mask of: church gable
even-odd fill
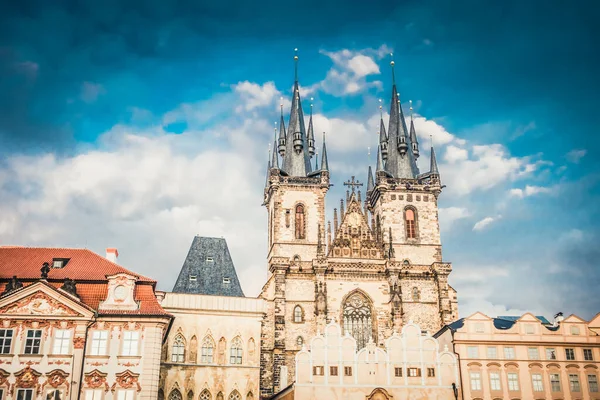
[[[29,316],[32,315],[42,315],[50,317],[54,316],[59,317],[91,317],[92,313],[86,308],[82,306],[77,302],[68,300],[66,296],[61,293],[59,298],[55,289],[46,284],[40,283],[35,283],[29,286],[2,298],[0,301],[0,314],[21,315]]]
[[[340,225],[336,232],[330,247],[329,253],[329,257],[354,258],[377,259],[382,259],[381,247],[369,225],[354,192],[349,200],[346,212],[341,215],[342,220]]]

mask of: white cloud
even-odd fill
[[[106,91],[102,85],[97,83],[87,81],[82,84],[81,88],[80,97],[81,100],[87,103],[91,103],[95,102],[100,95],[106,93]]]
[[[560,235],[559,240],[562,242],[575,243],[582,242],[584,238],[584,234],[582,230],[578,229],[572,229]]]
[[[572,163],[577,164],[578,164],[583,157],[587,154],[587,150],[585,149],[574,149],[567,153],[566,156],[567,160]]]
[[[441,228],[445,230],[450,228],[455,221],[469,217],[471,214],[467,208],[459,207],[445,207],[447,208],[439,207],[439,214],[440,224]]]
[[[466,149],[458,147],[453,145],[450,145],[446,147],[444,156],[444,160],[449,163],[454,163],[468,160],[468,152]]]
[[[509,195],[513,197],[523,198],[539,194],[549,194],[553,192],[552,188],[538,186],[526,185],[525,189],[515,188],[510,190]]]
[[[438,146],[445,145],[451,142],[455,141],[460,144],[464,144],[465,141],[448,132],[444,127],[435,121],[430,119],[427,119],[421,115],[415,114],[414,119],[415,130],[421,143],[427,145],[424,147],[429,147],[430,143],[430,137],[433,142],[434,146]]]
[[[368,144],[375,143],[374,139],[375,135],[367,130],[365,124],[360,122],[351,120],[346,118],[328,118],[322,114],[313,114],[313,121],[316,137],[320,138],[323,131],[327,133],[326,138],[329,152],[333,151],[337,153],[344,153],[361,149],[367,150]],[[321,143],[318,139],[316,143]]]
[[[486,217],[483,219],[475,223],[472,229],[474,231],[480,231],[484,229],[494,222],[499,221],[497,220],[501,219],[501,215],[499,215],[495,217]]]
[[[243,81],[231,86],[240,97],[242,104],[236,108],[236,112],[246,111],[250,111],[260,107],[264,107],[273,104],[277,98],[279,98],[280,93],[276,88],[274,82],[267,82],[261,85],[247,81]]]

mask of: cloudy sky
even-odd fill
[[[412,98],[421,148],[428,147],[431,134],[446,188],[439,201],[445,260],[453,262],[452,284],[458,291],[461,317],[479,310],[495,316],[530,311],[550,317],[559,310],[589,318],[600,310],[599,236],[600,173],[598,123],[599,55],[600,42],[599,9],[593,2],[480,1],[382,2],[288,2],[116,1],[29,1],[4,3],[0,23],[0,244],[87,248],[103,254],[106,247],[118,247],[122,265],[159,280],[159,289],[170,290],[195,234],[227,238],[246,295],[257,295],[266,277],[266,211],[261,205],[267,154],[282,95],[288,113],[293,79],[293,48],[299,48],[299,73],[305,111],[314,96],[315,129],[327,132],[330,164],[334,186],[328,197],[329,213],[341,196],[341,183],[353,175],[364,181],[369,161],[368,147],[376,145],[380,97],[387,111],[391,94],[390,52],[394,53],[397,80],[405,112]],[[429,163],[426,154],[419,159],[422,172]]]

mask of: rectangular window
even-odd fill
[[[139,338],[139,331],[124,331],[123,338],[123,343],[122,356],[138,356]]]
[[[595,393],[599,392],[598,387],[598,379],[596,375],[588,375],[587,377],[588,381],[589,391]]]
[[[61,390],[59,389],[55,389],[48,391],[48,392],[45,397],[45,400],[62,400],[63,398],[63,394]]]
[[[60,329],[55,331],[54,341],[53,348],[53,354],[60,354],[62,355],[69,354],[70,346],[71,330],[64,330]]]
[[[471,358],[478,358],[478,346],[468,346],[467,350],[468,352],[468,357]]]
[[[347,376],[352,376],[352,367],[346,366],[344,368],[344,375]]]
[[[195,275],[190,275],[189,278],[190,281],[193,282],[197,281],[197,276]]]
[[[102,389],[89,389],[85,390],[85,400],[101,400],[103,391]]]
[[[135,392],[134,390],[118,390],[117,395],[117,400],[134,400]]]
[[[103,330],[101,331],[92,331],[92,338],[90,352],[91,355],[106,355],[107,353],[108,331]]]
[[[559,374],[550,374],[550,376],[551,388],[552,392],[559,392],[561,391],[560,380]]]
[[[203,344],[201,351],[201,362],[204,364],[212,364],[213,362],[213,350],[214,350],[212,345],[210,345],[204,346]]]
[[[330,375],[333,376],[338,376],[338,367],[336,366],[330,366]]]
[[[427,368],[427,376],[430,377],[435,377],[435,368]]]
[[[544,391],[543,384],[542,375],[537,373],[533,374],[532,375],[533,392],[542,392]]]
[[[0,400],[4,400],[4,389],[1,389],[0,387]]]
[[[546,348],[546,359],[549,360],[556,360],[556,352],[554,348]]]
[[[11,329],[0,329],[0,354],[10,354],[11,350],[12,341],[13,335],[13,330]]]
[[[577,374],[569,374],[569,378],[570,390],[573,392],[580,392],[580,385],[579,378]]]
[[[539,354],[539,349],[536,347],[529,347],[528,350],[528,355],[530,360],[538,360],[540,359]]]
[[[33,393],[33,389],[18,389],[16,399],[19,400],[33,400],[34,398]]]
[[[490,372],[490,387],[492,391],[500,391],[501,389],[501,382],[500,373],[498,372]]]
[[[481,389],[481,377],[479,372],[470,372],[470,374],[471,390],[476,391],[480,391]]]
[[[324,375],[324,367],[322,366],[314,366],[313,369],[313,375],[317,376],[321,376]]]
[[[408,376],[411,377],[420,377],[421,375],[421,369],[419,368],[408,368]]]
[[[402,368],[400,367],[395,367],[394,372],[395,370],[395,377],[402,377]]]
[[[565,348],[566,360],[575,360],[574,351],[575,350],[571,348],[567,348],[566,350]]]
[[[40,352],[42,330],[28,330],[27,335],[24,352],[26,354],[39,354]]]
[[[509,391],[519,391],[518,373],[509,373],[507,374],[508,382],[508,387]]]
[[[496,359],[497,357],[497,351],[496,347],[488,347],[487,350],[487,355],[489,359]]]
[[[505,359],[514,359],[515,357],[515,351],[514,347],[504,347],[504,355]]]
[[[584,354],[584,360],[587,361],[593,361],[593,358],[592,349],[585,349],[583,350]]]
[[[206,262],[214,262],[214,260],[212,256],[207,256],[206,258]]]
[[[226,277],[223,277],[223,284],[230,284],[231,282],[230,278]]]

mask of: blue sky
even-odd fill
[[[438,1],[424,2],[305,2],[293,5],[283,2],[181,2],[54,2],[34,1],[4,5],[0,26],[0,240],[5,244],[88,247],[102,254],[104,247],[119,247],[123,265],[159,279],[162,290],[171,288],[194,234],[227,237],[246,294],[257,295],[266,276],[266,211],[260,206],[268,146],[282,95],[288,107],[293,75],[293,48],[299,48],[299,72],[305,111],[314,96],[316,131],[327,131],[334,188],[328,197],[329,213],[342,195],[341,183],[353,174],[364,181],[369,160],[366,148],[376,143],[379,98],[388,109],[391,89],[390,52],[394,53],[398,85],[405,110],[412,98],[422,148],[427,147],[432,134],[446,189],[439,201],[445,260],[454,262],[451,282],[458,291],[461,316],[479,309],[492,315],[530,311],[551,316],[557,311],[589,317],[600,311],[598,266],[599,175],[597,122],[600,32],[597,22],[600,8],[595,3]],[[428,161],[425,155],[419,161],[423,171]]]

